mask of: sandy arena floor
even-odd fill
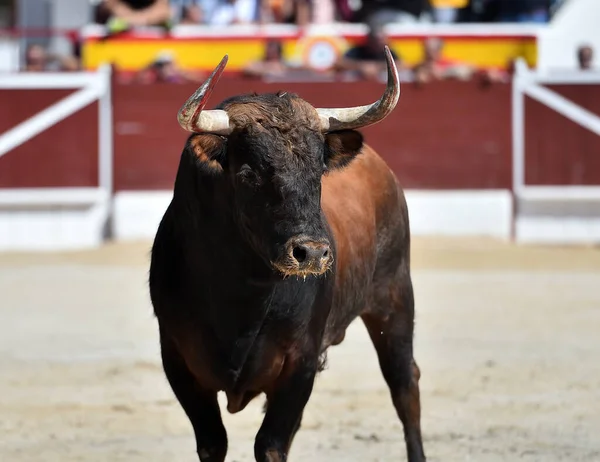
[[[417,304],[416,357],[422,369],[422,422],[426,452],[430,461],[600,461],[600,248],[523,248],[485,240],[414,239],[413,267]],[[53,255],[0,255],[0,462],[141,461],[197,461],[191,426],[172,394],[159,363],[156,328],[146,286],[149,242],[107,246],[100,251]],[[318,379],[290,458],[294,461],[405,461],[402,433],[364,327],[358,322],[352,325],[344,343],[330,350],[329,367]],[[229,461],[252,461],[253,440],[261,418],[261,398],[235,417],[224,413],[230,440]]]

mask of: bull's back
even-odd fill
[[[361,154],[345,169],[331,173],[323,178],[322,207],[333,232],[336,244],[336,287],[332,312],[328,325],[326,343],[336,343],[349,323],[372,303],[375,277],[385,278],[387,273],[395,272],[405,256],[408,244],[408,219],[404,195],[392,171],[381,157],[366,144]]]

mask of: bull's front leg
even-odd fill
[[[274,391],[267,396],[267,404],[265,417],[255,440],[255,457],[257,462],[286,462],[293,438],[300,427],[303,411],[308,401],[312,391],[318,364],[317,358],[310,359],[302,358],[296,363],[287,363],[282,372],[283,379],[278,382]]]

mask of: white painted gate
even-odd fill
[[[75,92],[55,103],[0,135],[0,157],[11,154],[12,150],[69,116],[98,100],[98,186],[86,188],[67,187],[51,188],[10,188],[0,189],[0,250],[53,250],[92,247],[101,245],[110,214],[113,176],[113,149],[111,83],[111,70],[109,66],[104,66],[95,72],[57,73],[18,73],[0,74],[0,88],[20,91],[46,89],[62,89],[77,88]]]
[[[542,73],[529,70],[521,59],[517,64],[512,88],[513,190],[515,199],[514,238],[519,242],[574,243],[600,243],[600,185],[565,185],[545,186],[527,185],[525,181],[525,141],[527,134],[525,119],[525,96],[530,97],[599,136],[600,136],[600,117],[576,104],[559,94],[543,86],[545,84],[555,84],[600,85],[600,71],[574,71]]]

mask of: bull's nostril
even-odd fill
[[[299,247],[294,247],[292,255],[299,263],[301,263],[305,261],[307,257],[307,253],[306,249]]]
[[[323,258],[327,258],[329,253],[328,250],[325,250],[323,254]]]

